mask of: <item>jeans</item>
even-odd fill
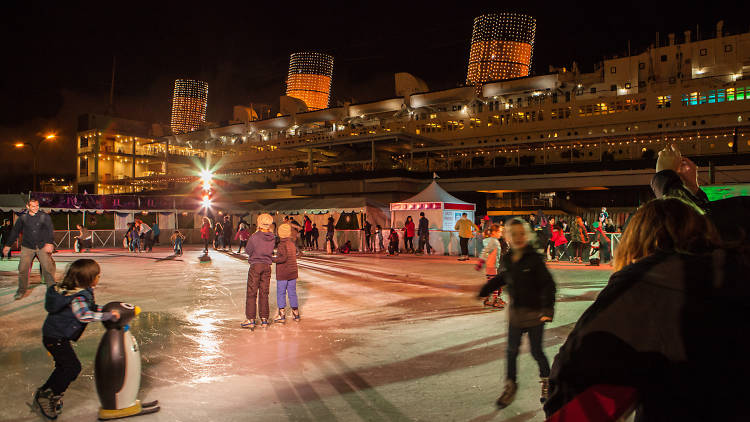
[[[131,246],[130,248],[132,252],[139,251],[140,251],[140,237],[136,235],[137,236],[134,236],[131,242]]]
[[[542,348],[544,324],[540,323],[539,325],[527,328],[520,328],[509,325],[508,332],[508,337],[506,353],[507,363],[507,379],[516,381],[517,369],[517,358],[523,332],[528,333],[532,357],[538,362],[540,377],[549,377],[550,371],[549,363]]]
[[[365,235],[365,250],[369,252],[373,251],[372,250],[371,243],[371,235]]]
[[[419,236],[419,240],[418,249],[421,252],[423,252],[426,244],[427,251],[428,255],[433,249],[429,242],[429,234],[423,234]]]
[[[326,235],[326,242],[330,242],[331,252],[334,253],[335,253],[336,249],[335,244],[333,237],[333,233],[331,233]]]
[[[75,380],[81,371],[81,364],[74,351],[69,339],[59,339],[47,337],[43,337],[43,342],[45,349],[49,351],[53,358],[55,363],[55,367],[51,375],[42,387],[42,389],[51,388],[55,395],[59,395],[65,392],[71,382]]]
[[[56,271],[56,265],[51,255],[40,248],[33,249],[22,246],[21,249],[18,269],[19,273],[18,289],[18,293],[25,293],[29,285],[28,277],[35,255],[39,261],[42,276],[43,280],[47,286],[51,286],[55,284],[54,276]]]
[[[468,245],[470,238],[460,237],[460,241],[461,255],[464,256],[468,257],[469,253],[468,249]]]
[[[174,250],[175,253],[177,254],[181,254],[182,252],[183,239],[182,239],[178,237],[175,241]]]
[[[298,304],[298,299],[296,291],[296,278],[291,280],[277,280],[277,307],[280,309],[284,309],[286,306],[286,296],[288,291],[289,299],[289,304],[292,309],[297,309],[299,305]]]
[[[246,318],[252,320],[256,318],[256,309],[258,309],[258,316],[261,318],[268,318],[270,314],[268,297],[269,295],[271,271],[271,264],[254,263],[251,264],[248,272],[248,276],[246,296]]]

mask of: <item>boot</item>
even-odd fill
[[[285,309],[279,309],[277,317],[274,320],[275,323],[284,323],[286,322],[285,313]]]
[[[540,380],[541,388],[541,392],[540,401],[543,405],[549,397],[549,378],[547,377],[541,377]]]
[[[513,401],[518,387],[515,381],[511,380],[506,380],[505,387],[503,392],[501,396],[497,399],[496,404],[499,409],[502,409],[510,405]]]
[[[36,390],[34,397],[34,401],[43,415],[50,420],[56,420],[62,410],[62,395],[55,395],[50,388],[44,389],[40,388]]]

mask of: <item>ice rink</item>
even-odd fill
[[[298,286],[302,319],[251,331],[242,328],[248,265],[243,256],[211,251],[211,263],[198,263],[199,250],[189,246],[183,257],[171,257],[171,250],[156,247],[153,253],[133,254],[114,249],[74,255],[68,251],[55,254],[58,282],[67,264],[78,257],[94,257],[102,267],[101,282],[95,291],[98,304],[121,300],[140,306],[143,311],[131,327],[141,347],[143,366],[140,398],[145,401],[158,399],[163,409],[158,413],[130,419],[144,421],[491,421],[543,421],[537,367],[530,355],[525,336],[519,359],[519,393],[511,407],[497,412],[494,402],[501,392],[505,369],[506,311],[487,308],[475,296],[485,277],[473,269],[475,260],[458,262],[456,257],[310,254],[299,259],[300,276]],[[0,262],[0,393],[0,421],[42,420],[27,404],[54,366],[41,341],[41,327],[44,320],[44,286],[37,284],[29,297],[14,302],[18,260]],[[610,278],[611,266],[589,267],[565,263],[549,264],[558,287],[555,320],[546,327],[544,347],[550,362],[578,318]],[[94,421],[99,407],[93,377],[95,352],[104,330],[100,323],[91,324],[75,348],[84,370],[65,393],[62,421]],[[272,276],[270,302],[272,317],[276,309],[275,280]],[[32,270],[32,283],[40,283],[37,265]]]

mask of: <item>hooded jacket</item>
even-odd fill
[[[554,360],[550,377],[550,396],[543,407],[549,416],[587,388],[597,384],[610,384],[634,387],[638,390],[639,402],[637,421],[702,420],[730,421],[747,420],[746,391],[736,386],[745,384],[750,374],[745,358],[750,345],[745,321],[750,310],[750,286],[747,282],[748,265],[739,251],[719,249],[710,253],[698,255],[673,252],[660,252],[642,259],[613,274],[592,305],[583,313]]]
[[[45,309],[48,313],[42,328],[43,336],[60,339],[68,339],[77,341],[83,333],[88,324],[78,320],[74,314],[71,307],[71,303],[73,299],[80,296],[84,298],[89,308],[95,310],[97,309],[94,299],[93,291],[91,288],[70,290],[66,290],[55,285],[48,287],[45,298]]]
[[[248,256],[248,262],[251,264],[257,264],[255,263],[271,265],[276,236],[271,232],[258,231],[251,235],[246,246],[246,252]]]

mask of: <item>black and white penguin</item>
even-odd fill
[[[99,413],[99,419],[104,420],[121,418],[157,412],[160,408],[157,401],[142,403],[137,397],[140,386],[141,368],[141,361],[139,347],[129,328],[129,322],[140,313],[140,308],[127,303],[117,302],[110,302],[102,308],[104,312],[116,310],[120,313],[120,318],[116,321],[103,321],[106,331],[98,347],[95,363],[95,380],[101,407]]]

